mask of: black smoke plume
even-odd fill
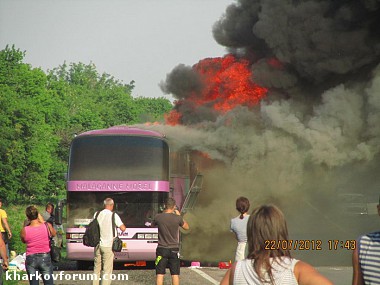
[[[155,126],[157,130],[167,134],[169,140],[177,141],[178,146],[207,153],[211,160],[219,161],[218,168],[205,170],[206,187],[200,196],[196,211],[189,218],[193,230],[189,235],[185,253],[190,258],[221,260],[233,259],[235,241],[228,231],[230,218],[237,214],[234,208],[234,201],[239,196],[247,196],[253,206],[265,202],[278,204],[286,212],[292,238],[321,239],[326,250],[319,252],[307,251],[314,256],[308,261],[315,265],[320,257],[324,265],[336,259],[341,264],[351,265],[351,252],[334,252],[326,249],[328,239],[355,239],[359,234],[378,229],[379,222],[376,210],[380,187],[380,0],[330,0],[326,1],[274,0],[239,0],[228,7],[225,14],[214,25],[213,34],[216,41],[227,48],[227,52],[249,60],[252,72],[252,81],[270,89],[267,96],[255,109],[239,106],[224,114],[215,113],[206,106],[199,112],[194,112],[187,96],[202,89],[201,81],[192,68],[181,65],[173,70],[161,85],[164,91],[175,96],[182,103],[174,108],[186,114],[183,124],[189,126]]]
[[[277,82],[281,82],[285,89],[305,82],[316,85],[325,85],[325,81],[337,80],[344,81],[345,76],[351,76],[361,72],[367,67],[373,67],[379,62],[380,56],[380,2],[373,0],[331,1],[261,0],[263,1],[239,0],[236,4],[232,4],[227,8],[226,13],[214,26],[213,33],[215,40],[219,43],[229,48],[231,52],[242,54],[252,59],[252,69],[255,76],[254,80],[266,87],[279,87]],[[270,68],[263,59],[268,59],[274,57],[285,65],[283,72],[287,75],[281,74]],[[263,72],[264,78],[260,77]]]

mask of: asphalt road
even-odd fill
[[[197,285],[202,284],[206,285],[210,284],[218,284],[223,277],[227,269],[220,269],[217,267],[204,267],[198,268],[182,267],[180,279],[182,285]],[[133,285],[150,285],[155,284],[155,273],[154,269],[132,269],[114,270],[114,276],[115,280],[111,282],[114,285],[128,284]],[[54,283],[55,285],[66,284],[64,285],[73,284],[89,285],[92,284],[91,279],[88,279],[92,272],[91,270],[84,271],[70,270],[67,271],[59,270],[54,271],[56,279]],[[351,284],[352,272],[351,267],[317,267],[318,272],[319,271],[328,278],[336,285],[346,285]],[[164,280],[165,284],[171,284],[170,279],[170,275],[167,273]],[[21,280],[16,284],[25,285],[29,282]],[[10,271],[8,280],[13,280],[14,277]]]

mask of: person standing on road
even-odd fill
[[[44,211],[41,215],[45,221],[49,223],[54,226],[55,219],[54,214],[54,204],[53,204],[50,202],[48,202],[45,207],[45,213]]]
[[[6,246],[3,240],[1,234],[0,237],[0,256],[2,260],[1,266],[0,269],[0,285],[4,284],[3,283],[3,279],[2,277],[3,271],[9,270],[8,269],[9,263],[8,256],[6,250]]]
[[[168,198],[165,204],[165,208],[163,212],[156,215],[151,226],[158,226],[158,245],[156,251],[156,259],[155,263],[156,267],[156,285],[163,285],[164,277],[168,264],[172,280],[172,285],[180,285],[179,277],[180,273],[179,242],[179,229],[180,227],[186,230],[189,230],[189,225],[183,218],[180,213],[176,208],[176,201],[172,198]]]
[[[364,234],[358,238],[352,258],[353,268],[353,277],[352,284],[357,285],[380,284],[380,231]],[[380,197],[377,207],[378,214],[380,215]]]
[[[248,211],[250,207],[250,201],[245,197],[239,197],[236,201],[236,210],[241,214],[237,217],[231,219],[230,227],[230,231],[234,233],[238,242],[235,257],[235,261],[239,261],[245,259],[246,255],[247,233],[247,223],[249,218]]]
[[[310,265],[304,262],[291,258],[290,249],[283,246],[283,242],[281,242],[282,247],[276,248],[268,248],[267,241],[285,241],[285,245],[288,240],[288,231],[286,222],[283,214],[280,209],[273,205],[264,205],[255,208],[250,216],[247,226],[248,246],[248,254],[247,259],[235,262],[226,273],[220,284],[223,285],[244,285],[248,284],[255,285],[267,284],[286,285],[333,285],[333,283],[319,273]]]
[[[42,278],[45,285],[53,285],[53,275],[52,277],[53,269],[50,253],[50,242],[49,231],[51,236],[55,236],[56,234],[55,230],[52,225],[39,219],[39,214],[37,208],[34,206],[28,206],[25,212],[30,224],[22,228],[20,235],[22,242],[26,243],[26,270],[28,274],[29,284],[32,285],[39,285],[39,279]]]
[[[8,246],[9,241],[12,237],[12,233],[9,226],[8,222],[7,215],[6,211],[2,209],[3,204],[3,200],[0,197],[0,229],[4,243],[6,244],[6,249],[8,257],[9,255],[9,244]]]
[[[100,232],[100,241],[98,245],[94,248],[94,276],[93,285],[99,285],[97,284],[107,285],[111,284],[111,280],[113,269],[114,253],[112,250],[112,244],[114,238],[112,228],[112,217],[114,206],[114,201],[110,198],[106,198],[104,201],[104,208],[99,214],[97,218],[99,224]],[[115,213],[115,224],[123,233],[126,229],[126,227],[117,213]],[[94,217],[95,219],[96,214],[95,212]]]
[[[43,219],[47,222],[51,223],[56,231],[57,235],[53,238],[54,244],[56,247],[60,248],[62,247],[63,235],[63,226],[61,225],[57,225],[55,221],[54,209],[55,207],[53,203],[49,202],[48,202],[45,207],[45,212],[41,215]]]

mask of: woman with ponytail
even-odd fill
[[[238,242],[235,257],[235,261],[237,261],[245,259],[246,255],[247,233],[247,224],[249,217],[248,212],[250,205],[249,200],[245,197],[239,197],[236,201],[236,210],[239,212],[239,216],[235,217],[236,218],[231,219],[230,229],[235,235]]]

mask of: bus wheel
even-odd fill
[[[149,269],[155,269],[155,262],[153,261],[147,261],[146,264],[146,268]]]
[[[90,269],[91,265],[93,268],[93,262],[91,261],[84,261],[80,260],[78,261],[77,262],[77,269],[80,270],[86,270]]]

